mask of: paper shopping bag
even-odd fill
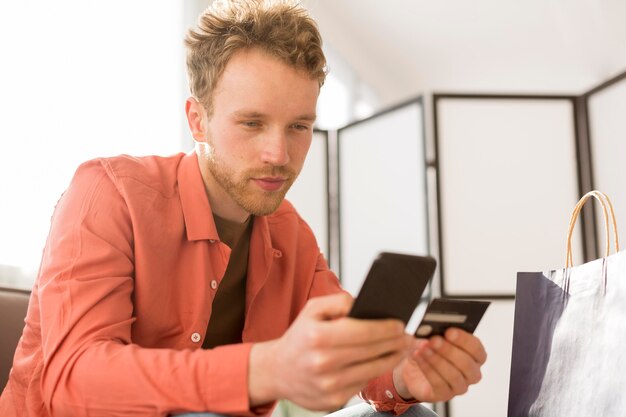
[[[626,416],[626,252],[619,252],[619,245],[612,207],[605,194],[595,191],[584,196],[574,209],[567,238],[566,268],[547,272],[519,273],[517,278],[512,359],[510,379],[508,417]],[[578,214],[589,197],[594,197],[600,201],[604,213],[607,240],[605,257],[579,266],[572,267],[571,236]],[[617,254],[609,255],[609,217],[612,221]]]

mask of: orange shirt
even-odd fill
[[[329,270],[310,229],[287,201],[273,215],[255,218],[251,237],[246,300],[246,319],[241,343],[208,350],[201,349],[211,312],[212,302],[228,263],[230,248],[219,240],[194,152],[167,157],[120,157],[94,160],[81,165],[56,208],[37,280],[32,293],[23,335],[19,343],[8,383],[0,399],[1,417],[93,416],[164,416],[185,411],[208,411],[227,414],[249,415],[270,412],[271,406],[250,410],[247,379],[248,359],[252,343],[281,337],[309,298],[342,291],[335,275]],[[400,412],[409,407],[398,399],[389,374],[372,381],[362,395],[379,409]]]

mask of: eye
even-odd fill
[[[260,127],[261,123],[257,121],[242,121],[241,124],[246,127],[251,128],[256,128]]]
[[[292,128],[299,131],[305,131],[309,130],[309,126],[304,124],[294,124],[293,123]]]

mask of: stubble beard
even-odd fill
[[[213,177],[217,182],[236,203],[247,212],[255,216],[265,216],[271,214],[276,211],[284,199],[287,192],[297,177],[297,173],[288,168],[279,166],[271,166],[265,169],[250,170],[244,171],[238,176],[234,171],[230,169],[213,154],[207,160],[207,166]],[[252,178],[262,178],[264,177],[281,177],[287,179],[285,183],[279,190],[273,191],[265,191],[252,184]]]

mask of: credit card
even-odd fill
[[[415,336],[421,338],[427,338],[436,335],[442,335],[448,328],[453,327],[460,328],[470,333],[474,332],[490,303],[485,301],[475,301],[437,298],[432,300],[425,313],[420,324],[417,328]]]

